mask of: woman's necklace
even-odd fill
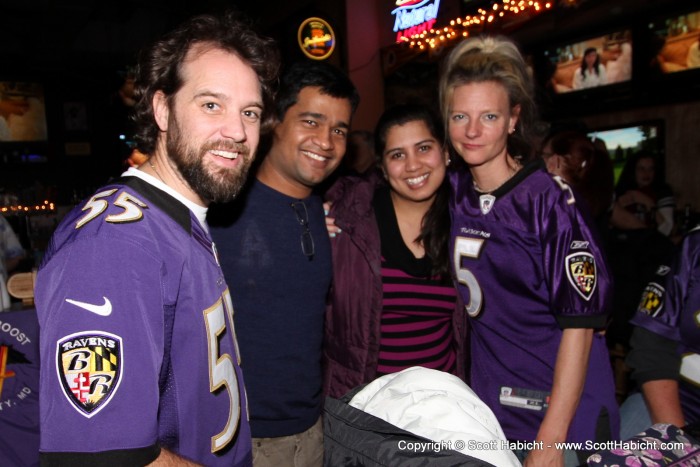
[[[479,193],[484,194],[490,194],[497,190],[501,187],[513,177],[520,169],[522,167],[520,162],[516,159],[513,159],[513,166],[508,162],[508,167],[510,172],[508,176],[504,181],[494,188],[490,189],[484,189],[480,187],[477,183],[475,179],[473,179],[473,186],[475,190]]]

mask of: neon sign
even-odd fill
[[[440,0],[396,0],[396,7],[391,13],[396,17],[393,30],[397,33],[396,42],[400,42],[405,38],[409,38],[413,35],[422,33],[430,30],[434,25],[437,19]]]
[[[335,34],[329,23],[320,18],[314,17],[305,20],[300,26],[298,32],[298,43],[303,53],[308,57],[315,60],[323,60],[329,57],[332,53],[335,47]]]

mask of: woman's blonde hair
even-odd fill
[[[533,95],[534,91],[530,72],[516,44],[511,40],[501,36],[480,36],[464,40],[454,48],[446,58],[441,72],[439,88],[441,113],[446,125],[449,126],[450,103],[456,87],[470,83],[495,82],[501,84],[507,92],[511,109],[520,105],[520,113],[515,132],[508,136],[508,150],[511,155],[525,157],[530,155],[532,129],[537,117],[537,111]]]

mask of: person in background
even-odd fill
[[[617,183],[610,224],[610,262],[616,285],[612,320],[609,326],[607,336],[610,345],[627,351],[633,327],[629,323],[637,308],[639,296],[659,264],[669,264],[677,247],[669,235],[673,234],[675,202],[671,188],[657,174],[655,159],[651,153],[641,150],[628,157]]]
[[[375,154],[374,145],[374,138],[371,132],[366,130],[354,130],[349,133],[348,141],[347,152],[343,160],[343,166],[345,166],[349,175],[361,175],[376,167],[377,158]]]
[[[572,86],[574,90],[586,89],[608,84],[605,65],[601,63],[599,55],[595,46],[585,49],[581,62],[580,68],[577,69],[574,74]]]
[[[550,173],[561,178],[575,190],[581,197],[582,205],[590,212],[598,234],[605,246],[612,208],[614,188],[614,177],[613,166],[607,151],[599,151],[585,133],[575,130],[562,130],[550,134],[544,141],[541,154],[545,161],[547,169]]]
[[[344,72],[325,62],[304,61],[292,64],[282,77],[275,108],[276,121],[270,145],[251,185],[246,191],[243,199],[230,206],[223,205],[212,211],[212,235],[219,249],[223,271],[228,281],[236,286],[233,303],[249,398],[254,462],[256,466],[321,466],[323,461],[322,398],[322,376],[321,361],[325,305],[332,274],[330,242],[326,228],[321,196],[313,191],[339,166],[345,153],[351,117],[359,102],[357,90]]]
[[[655,276],[648,284],[642,294],[638,309],[630,323],[634,326],[630,343],[631,349],[627,357],[627,364],[632,370],[632,377],[641,389],[641,393],[630,395],[621,407],[622,423],[621,438],[627,439],[657,423],[667,423],[682,427],[700,422],[700,333],[697,314],[700,307],[700,226],[696,226],[685,237],[672,263],[659,265]]]
[[[374,153],[374,138],[372,132],[365,130],[354,130],[349,132],[346,147],[346,153],[338,168],[315,189],[320,193],[325,194],[328,190],[338,179],[348,176],[360,176],[377,170],[377,159]]]
[[[623,230],[646,229],[657,229],[661,234],[668,236],[673,232],[674,223],[675,199],[671,188],[657,175],[656,160],[652,154],[643,150],[637,152],[626,161],[616,188],[616,198],[613,209],[612,222],[613,227]]]
[[[331,206],[329,217],[342,232],[331,239],[334,275],[326,318],[324,346],[324,393],[338,398],[357,386],[370,382],[379,376],[417,365],[449,372],[465,378],[466,317],[462,305],[458,301],[449,271],[448,242],[449,236],[448,185],[445,177],[449,160],[444,144],[444,130],[438,116],[423,105],[399,105],[386,111],[380,118],[375,131],[376,150],[381,171],[362,178],[342,177],[325,195]]]
[[[10,224],[1,214],[0,217],[0,311],[10,308],[11,304],[11,300],[7,291],[6,282],[10,274],[20,263],[25,256],[25,251]]]
[[[7,278],[12,271],[17,267],[25,256],[25,251],[11,225],[1,214],[0,217],[0,273]]]
[[[551,177],[540,158],[524,165],[521,155],[531,154],[529,137],[536,113],[530,76],[516,44],[504,37],[480,37],[468,39],[456,46],[447,58],[440,77],[440,102],[451,148],[467,165],[449,176],[452,190],[449,202],[452,224],[450,253],[459,290],[469,316],[471,371],[469,381],[476,394],[493,410],[510,441],[541,442],[537,449],[518,451],[526,466],[577,465],[586,459],[556,448],[555,442],[602,441],[618,437],[619,421],[612,374],[605,338],[595,331],[605,329],[611,286],[608,270],[596,238],[578,208],[576,195],[564,180]]]
[[[280,57],[272,40],[258,36],[238,14],[231,12],[217,16],[205,15],[192,18],[142,52],[136,83],[136,141],[140,150],[151,157],[142,167],[127,169],[122,178],[103,187],[67,214],[53,235],[37,277],[36,302],[40,331],[41,464],[46,465],[174,465],[249,466],[253,463],[246,395],[234,328],[231,292],[226,283],[205,220],[208,204],[234,199],[243,185],[258,145],[260,131],[266,124]]]

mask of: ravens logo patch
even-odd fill
[[[567,276],[571,284],[575,289],[585,300],[589,300],[595,291],[597,280],[597,273],[595,259],[592,254],[585,252],[570,254],[565,260]]]
[[[89,331],[66,336],[57,342],[57,372],[64,394],[77,411],[88,419],[100,411],[110,401],[117,389],[121,379],[123,362],[122,341],[120,337],[109,333],[96,331]]]
[[[663,300],[665,289],[657,283],[651,282],[645,287],[638,307],[638,312],[646,314],[652,317],[656,317],[662,310],[663,306]]]

